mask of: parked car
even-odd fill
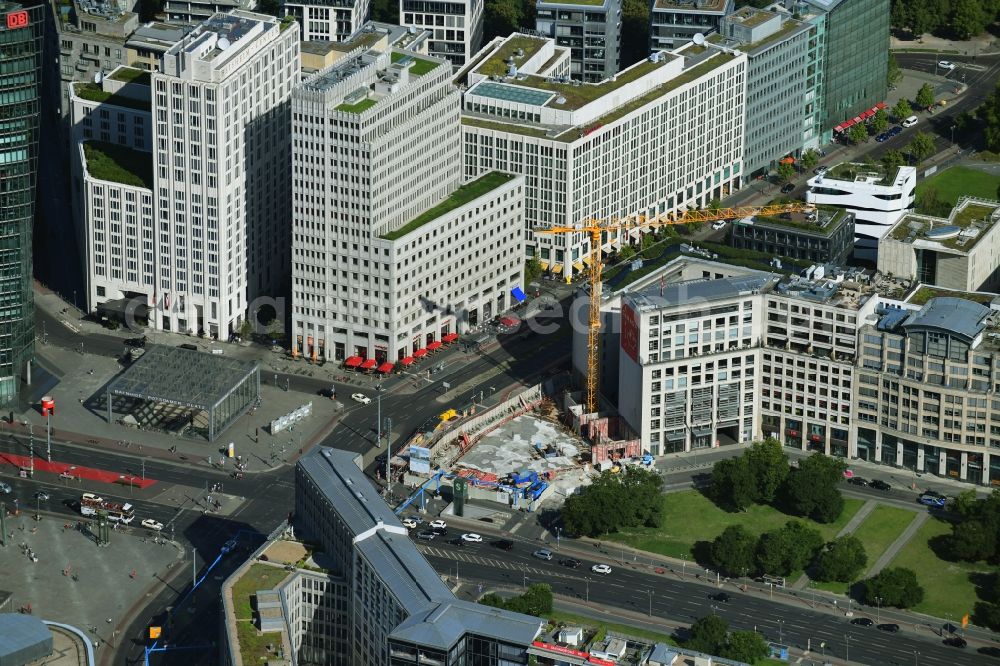
[[[712,229],[715,230],[720,230],[724,228],[726,224],[726,220],[718,220],[712,224]]]
[[[433,532],[425,530],[418,533],[416,537],[420,540],[430,541],[435,539],[437,535]]]
[[[815,169],[814,170],[814,174],[818,175],[822,175],[826,173],[829,169],[829,167],[825,166],[819,166]]]
[[[474,543],[482,543],[483,539],[481,535],[473,533],[466,533],[461,536],[462,540],[467,542]]]
[[[554,558],[552,552],[546,549],[540,549],[533,552],[532,556],[543,560],[550,561]]]
[[[925,505],[938,508],[944,508],[947,502],[946,498],[940,497],[936,497],[924,494],[918,497],[918,502]]]
[[[867,487],[869,485],[869,481],[863,478],[864,477],[855,476],[848,479],[847,478],[847,482],[851,484],[863,487]]]
[[[870,482],[869,486],[877,490],[886,491],[891,491],[891,485],[884,481],[876,479]]]
[[[443,520],[438,519],[430,522],[430,528],[435,530],[440,529],[446,529],[448,524]]]
[[[504,539],[493,542],[493,545],[502,550],[507,551],[511,551],[514,546],[514,542],[508,539]]]
[[[956,66],[952,61],[943,60],[938,62],[938,67],[949,71],[954,70]]]
[[[165,525],[155,520],[146,518],[141,521],[141,526],[151,530],[157,531],[161,531]]]
[[[455,537],[447,541],[448,544],[453,545],[459,547],[465,547],[466,543],[459,537]]]
[[[876,142],[883,142],[893,137],[886,131],[876,136],[875,139]]]
[[[885,623],[877,625],[877,629],[890,633],[897,633],[900,629],[899,625],[891,623]]]
[[[795,188],[795,184],[790,182],[784,185],[781,189],[781,193],[786,194],[792,192]]]
[[[967,641],[963,638],[959,636],[951,636],[943,641],[944,644],[950,646],[960,648],[965,648],[967,645]]]
[[[892,137],[899,135],[903,131],[902,127],[897,125],[886,131]]]
[[[610,574],[612,570],[610,566],[605,564],[596,564],[591,567],[591,572],[606,575]]]
[[[402,519],[402,525],[408,529],[412,529],[416,528],[418,524],[416,520],[410,517]]]
[[[581,564],[580,560],[573,558],[565,558],[560,560],[559,559],[559,564],[565,567],[574,569],[579,568]]]
[[[917,116],[913,115],[902,121],[901,125],[905,128],[909,128],[915,126],[918,122]]]
[[[362,393],[355,393],[351,395],[352,399],[357,402],[365,405],[370,404],[371,398]]]

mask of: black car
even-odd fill
[[[963,638],[959,636],[951,636],[943,641],[944,644],[950,646],[960,648],[965,648],[967,645],[967,641]]]
[[[465,541],[460,537],[456,537],[447,541],[448,544],[460,547],[465,547]],[[435,534],[437,532],[431,532]]]
[[[434,532],[426,531],[422,531],[417,534],[417,539],[422,540],[429,541],[433,540],[437,536]]]
[[[888,134],[889,133],[881,133],[875,137],[875,141],[878,142],[883,142],[889,138],[890,138]]]
[[[710,598],[716,601],[726,603],[730,602],[733,598],[727,593],[724,592],[713,595],[710,595]]]
[[[794,183],[786,183],[781,189],[781,193],[786,194],[792,192],[795,188],[795,187]]]
[[[446,527],[431,527],[431,531],[432,531],[437,534],[443,536],[448,534],[448,531]]]
[[[932,490],[925,490],[920,496],[924,496],[936,498],[943,499],[947,500],[947,496]]]
[[[892,137],[896,136],[902,132],[903,128],[897,125],[888,130],[887,133]]]
[[[513,549],[514,543],[512,540],[505,539],[496,541],[495,541],[493,545],[502,550],[506,551],[510,551]]]
[[[869,486],[877,490],[886,491],[891,491],[891,485],[881,480],[876,479],[870,482]]]
[[[859,486],[866,487],[869,485],[869,481],[861,477],[857,476],[853,476],[846,481],[851,484]]]
[[[875,623],[872,619],[865,617],[859,617],[851,620],[851,624],[854,625],[866,627],[870,627],[875,625]]]
[[[566,567],[575,569],[581,566],[581,562],[579,560],[572,558],[565,558],[559,560],[559,564]]]
[[[890,623],[885,623],[877,625],[877,629],[890,633],[897,633],[900,629],[899,625]]]

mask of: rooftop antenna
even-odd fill
[[[693,36],[693,41],[696,45],[700,46],[705,43],[705,38],[704,34],[699,32]]]

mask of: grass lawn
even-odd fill
[[[377,100],[366,98],[354,104],[343,103],[337,106],[335,110],[353,113],[360,113],[370,108],[376,104]]]
[[[929,186],[936,189],[940,200],[954,205],[960,196],[973,196],[993,200],[997,199],[997,188],[1000,183],[1000,178],[981,170],[958,166],[952,166],[922,181],[917,185],[916,190],[918,201],[921,195]]]
[[[824,539],[831,540],[864,504],[863,500],[846,498],[844,512],[835,523],[826,525],[784,514],[770,506],[754,505],[747,512],[729,513],[721,509],[697,490],[664,494],[664,515],[663,526],[659,528],[639,528],[608,535],[605,539],[625,544],[641,550],[678,558],[692,559],[692,548],[697,541],[711,541],[730,525],[741,524],[754,534],[759,534],[782,527],[788,520],[799,520],[820,531]]]
[[[124,146],[98,141],[87,141],[83,144],[87,170],[96,179],[120,183],[131,186],[153,188],[153,161],[151,155]]]
[[[256,594],[257,590],[270,590],[290,574],[282,568],[263,564],[254,564],[249,569],[233,586],[232,591],[234,606],[234,613],[237,620],[250,620],[252,616],[251,596]]]
[[[924,602],[912,609],[939,617],[956,620],[966,613],[970,613],[977,598],[975,586],[970,579],[971,574],[979,572],[988,573],[993,571],[992,567],[982,563],[973,564],[948,562],[940,559],[928,545],[929,540],[937,536],[950,533],[951,527],[947,521],[931,518],[921,527],[910,541],[891,562],[889,566],[910,568],[915,572],[918,580],[925,590]]]
[[[244,664],[256,664],[261,663],[270,657],[276,657],[276,650],[267,650],[267,645],[276,646],[281,646],[281,632],[272,632],[260,634],[251,621],[237,622],[237,637],[242,658]]]

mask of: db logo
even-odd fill
[[[27,11],[16,11],[18,12],[13,12],[6,15],[6,27],[9,29],[14,29],[27,27],[29,23],[29,16]]]

